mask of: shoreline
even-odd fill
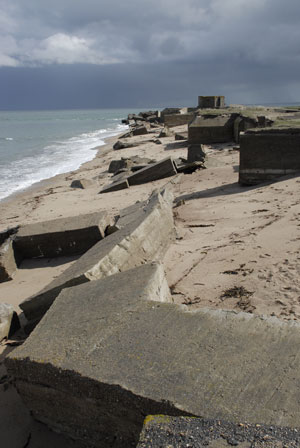
[[[91,162],[96,158],[101,157],[102,149],[105,149],[111,142],[112,144],[126,131],[123,131],[114,135],[103,139],[103,145],[90,148],[90,150],[96,152],[92,159],[82,163],[77,169],[69,171],[64,172],[48,178],[43,179],[37,182],[35,182],[31,185],[23,189],[18,190],[12,193],[8,196],[0,200],[0,206],[9,204],[11,201],[18,200],[19,196],[22,197],[26,196],[31,193],[33,195],[38,191],[51,187],[56,181],[59,182],[61,177],[67,176],[72,173],[80,172],[81,168],[82,168],[87,164]],[[6,230],[1,228],[1,222],[0,225],[0,230]]]

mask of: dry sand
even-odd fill
[[[208,157],[207,169],[188,175],[183,175],[174,187],[175,203],[174,209],[177,237],[165,256],[164,262],[168,281],[175,302],[185,304],[190,308],[208,307],[241,311],[258,314],[274,315],[285,320],[300,320],[300,314],[300,207],[299,188],[300,178],[296,176],[283,178],[276,182],[253,187],[240,187],[238,181],[239,152],[234,145],[205,146]],[[169,155],[176,157],[186,157],[187,147],[184,142],[174,142],[174,137],[161,138],[162,146],[149,141],[158,136],[159,130],[151,134],[131,138],[141,144],[136,147],[115,151],[111,149],[115,139],[111,139],[105,147],[101,147],[95,159],[83,165],[77,171],[57,176],[1,203],[0,230],[17,225],[104,210],[115,216],[121,208],[147,198],[153,189],[165,185],[166,179],[107,194],[98,194],[102,187],[110,182],[108,167],[111,160],[134,155],[145,156],[159,160]],[[4,448],[74,447],[79,445],[65,439],[32,420],[7,378],[1,379],[5,374],[3,359],[13,347],[2,345],[0,372],[0,429]],[[27,297],[38,291],[72,263],[74,259],[56,260],[25,260],[12,281],[0,284],[0,301],[12,303],[19,313],[18,304]],[[84,190],[70,188],[71,181],[79,178],[94,179],[94,185]],[[184,125],[173,131],[187,130]]]

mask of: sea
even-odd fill
[[[0,201],[31,186],[35,183],[62,173],[76,170],[84,163],[93,159],[96,155],[96,148],[105,144],[104,139],[116,135],[126,130],[127,126],[121,123],[122,119],[127,117],[128,113],[138,113],[140,110],[128,109],[99,109],[95,110],[24,111],[0,111]]]

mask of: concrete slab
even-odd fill
[[[163,403],[159,406],[149,400],[141,400],[129,391],[123,390],[114,381],[113,367],[107,358],[98,358],[98,350],[110,344],[110,334],[114,345],[115,331],[124,331],[123,321],[124,313],[128,316],[136,314],[135,307],[151,298],[150,304],[161,304],[172,300],[162,265],[158,264],[146,265],[94,282],[65,290],[58,299],[58,305],[50,310],[26,342],[22,351],[15,350],[13,355],[8,361],[9,371],[14,373],[17,380],[17,387],[24,401],[32,412],[35,418],[45,423],[54,429],[67,434],[74,438],[80,438],[98,446],[127,446],[127,440],[132,440],[132,432],[138,432],[143,420],[143,402],[147,403],[149,409],[170,410],[170,405]],[[52,320],[58,309],[63,313],[56,322],[58,327],[64,327],[68,336],[59,342]],[[103,387],[96,381],[99,361],[108,380],[111,375],[111,386],[103,383]],[[72,309],[72,318],[68,317],[66,325],[62,325],[65,309]],[[71,363],[78,362],[79,371],[85,372],[80,380],[76,367]],[[64,366],[57,377],[57,368],[61,361]],[[111,344],[111,351],[117,356],[116,348]],[[70,325],[78,330],[69,334]],[[110,315],[112,306],[115,310],[114,317]],[[123,397],[119,405],[119,391]],[[53,364],[53,356],[57,358],[57,363]],[[136,430],[136,418],[140,423]],[[44,345],[46,334],[49,341]],[[79,335],[80,341],[79,346],[76,341]],[[108,323],[110,330],[105,334]],[[131,354],[127,352],[128,362]],[[75,344],[70,344],[70,337]],[[69,391],[74,387],[73,393]],[[101,342],[101,334],[104,338]]]
[[[20,325],[19,320],[17,314],[14,310],[13,306],[10,304],[4,303],[0,303],[0,341],[4,339],[5,338],[7,338],[13,334],[20,328]]]
[[[121,180],[114,182],[108,185],[102,189],[99,193],[99,194],[103,193],[107,193],[124,189],[129,188],[128,180],[126,179],[121,179]]]
[[[249,448],[253,447],[270,448],[296,447],[300,446],[300,433],[297,429],[283,428],[274,426],[258,425],[253,425],[246,423],[235,424],[216,420],[210,420],[186,417],[148,416],[145,420],[144,425],[137,448],[162,448],[179,447],[202,448],[229,448],[233,446],[241,448]]]
[[[262,129],[252,129],[240,134],[240,158],[239,181],[242,184],[251,185],[266,181],[275,179],[285,175],[292,174],[300,172],[300,128],[264,128]]]
[[[8,238],[0,247],[0,283],[7,281],[12,280],[13,276],[17,269],[17,262],[15,256],[12,239]]]
[[[135,442],[145,416],[150,414],[191,415],[214,419],[220,419],[237,423],[243,422],[292,427],[299,425],[300,415],[299,345],[300,341],[300,325],[281,321],[275,318],[264,318],[244,313],[203,309],[189,312],[187,307],[153,301],[154,293],[149,285],[144,295],[143,285],[148,285],[148,267],[143,266],[136,270],[128,271],[99,281],[64,290],[26,342],[9,355],[7,365],[9,372],[16,377],[18,390],[36,418],[57,429],[79,437],[85,434],[95,443],[98,437],[107,438],[107,447],[116,436],[116,446],[130,446]],[[160,286],[153,289],[159,292]]]
[[[62,289],[102,278],[134,267],[144,263],[160,259],[164,254],[174,235],[174,226],[172,210],[173,197],[169,191],[153,194],[146,203],[138,212],[132,215],[132,220],[129,218],[124,226],[118,231],[110,235],[95,245],[76,262],[39,293],[23,301],[20,305],[28,320],[35,320],[41,318],[48,309]]]
[[[137,185],[145,183],[150,182],[172,176],[178,173],[175,168],[172,157],[168,157],[148,166],[134,173],[127,178],[129,185]]]
[[[104,237],[106,228],[111,224],[111,220],[106,212],[98,212],[90,214],[82,215],[59,219],[21,226],[17,234],[14,239],[14,249],[21,258],[29,258],[66,256],[82,254]]]

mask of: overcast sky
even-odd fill
[[[68,0],[0,0],[0,109],[126,107],[159,107],[181,105],[196,105],[198,95],[224,94],[228,103],[268,103],[300,101],[300,0]]]

